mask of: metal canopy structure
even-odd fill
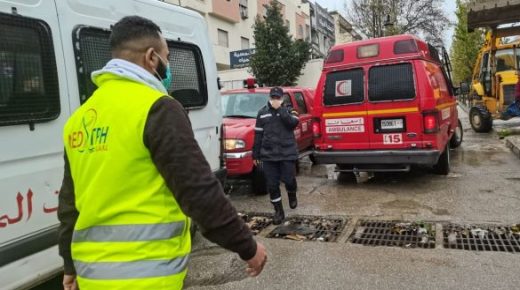
[[[484,27],[496,28],[498,25],[515,23],[520,22],[520,0],[473,0],[469,3],[468,10],[468,30],[472,31],[477,28]]]

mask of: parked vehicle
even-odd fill
[[[442,60],[434,47],[411,35],[400,35],[333,46],[326,60],[315,96],[313,130],[315,137],[314,157],[317,163],[337,164],[337,170],[346,172],[407,171],[414,165],[432,165],[437,173],[446,175],[450,172],[449,149],[461,145],[463,130],[457,114],[457,106],[450,76],[447,53]]]
[[[223,92],[222,99],[222,106],[224,129],[224,153],[228,176],[228,182],[234,182],[242,180],[250,180],[252,183],[252,191],[257,194],[267,194],[264,175],[261,169],[253,165],[252,152],[255,134],[254,130],[257,114],[260,108],[268,103],[270,87],[256,87],[253,78],[246,81],[246,88]],[[300,123],[294,132],[300,153],[300,158],[310,154],[313,147],[312,124],[312,114],[314,90],[306,88],[290,87],[283,87],[284,93],[284,105],[291,105],[299,114]]]
[[[505,113],[509,105],[515,102],[515,87],[519,77],[516,72],[520,69],[520,51],[518,47],[520,43],[520,38],[513,41],[504,41],[505,37],[513,38],[520,36],[520,27],[504,25],[518,22],[520,13],[520,0],[503,1],[499,3],[495,0],[471,1],[468,14],[468,29],[486,28],[487,32],[484,43],[475,62],[471,86],[465,85],[470,88],[469,94],[471,101],[471,108],[469,112],[470,123],[475,132],[490,132],[493,125],[493,119],[508,118]]]
[[[189,111],[189,115],[197,141],[215,174],[222,178],[226,176],[220,153],[221,114],[220,109],[220,96],[217,86],[217,74],[212,47],[205,22],[199,13],[186,9],[152,0],[129,0],[123,5],[115,0],[64,1],[0,0],[0,108],[0,189],[0,280],[2,289],[28,289],[61,271],[63,262],[57,251],[57,215],[58,194],[63,176],[63,156],[62,129],[70,114],[91,95],[95,87],[90,80],[90,73],[103,67],[111,57],[108,39],[110,26],[126,15],[140,15],[151,19],[160,25],[171,52],[170,64],[174,79],[170,91]],[[112,9],[117,6],[117,13]]]

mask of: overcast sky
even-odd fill
[[[347,3],[347,9],[350,9],[350,0],[313,0],[318,3],[322,6],[326,8],[330,11],[336,10],[343,14],[344,3]],[[450,20],[455,24],[456,18],[455,14],[456,4],[456,0],[444,0],[444,9]],[[453,26],[447,31],[443,35],[445,42],[448,52],[452,42],[453,30]]]

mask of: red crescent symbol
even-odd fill
[[[346,80],[345,80],[338,82],[336,86],[336,96],[345,96],[346,94],[345,92],[341,91],[341,89],[342,85],[346,83]]]

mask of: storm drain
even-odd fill
[[[308,216],[293,216],[287,218],[283,224],[275,228],[272,232],[267,235],[267,238],[273,238],[288,239],[298,241],[308,241],[331,242],[335,242],[342,232],[347,222],[347,218],[333,217],[322,217],[318,216],[314,217]]]
[[[520,224],[509,226],[487,225],[465,225],[445,224],[443,227],[443,243],[445,248],[466,250],[479,251],[495,251],[516,253],[520,253]]]
[[[352,243],[373,246],[392,246],[408,248],[424,248],[426,249],[435,248],[435,225],[431,223],[417,222],[387,221],[374,221],[360,220],[357,225],[353,233],[349,239]]]
[[[266,228],[270,225],[272,224],[272,220],[273,216],[272,214],[262,213],[243,213],[239,212],[238,215],[243,219],[246,224],[251,230],[254,235],[256,235]]]

